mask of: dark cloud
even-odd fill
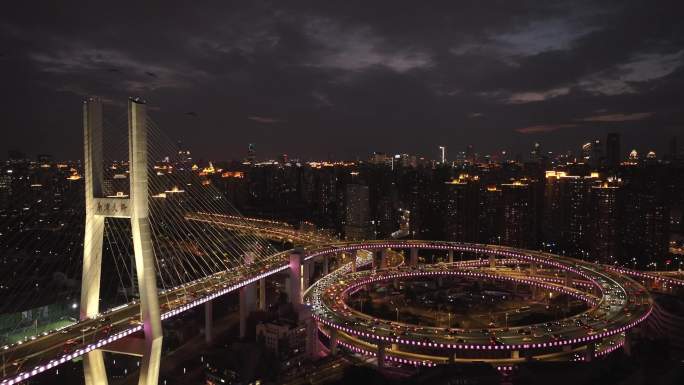
[[[650,117],[654,114],[650,112],[646,112],[644,113],[636,113],[626,114],[620,113],[614,114],[598,115],[585,118],[579,120],[586,122],[621,122],[643,120]]]
[[[268,117],[254,116],[249,116],[248,119],[254,121],[258,123],[269,124],[273,124],[282,122],[282,120],[277,119]]]
[[[332,155],[353,157],[377,150],[434,154],[439,143],[458,150],[470,142],[483,152],[506,148],[523,152],[531,140],[542,140],[546,148],[560,150],[615,129],[621,131],[628,142],[647,132],[657,146],[682,128],[684,117],[680,107],[684,92],[684,4],[676,0],[594,1],[587,0],[509,1],[492,0],[440,1],[427,4],[405,1],[230,1],[199,5],[187,2],[64,2],[35,5],[19,1],[6,6],[0,18],[0,76],[6,96],[0,106],[4,126],[1,152],[14,147],[31,153],[51,152],[60,157],[80,157],[80,98],[95,93],[113,102],[106,113],[121,114],[122,100],[131,95],[141,95],[153,105],[152,116],[171,137],[181,139],[206,158],[243,158],[247,143],[256,143],[260,153],[270,157],[282,152],[311,157]],[[179,111],[201,111],[201,118],[189,115],[179,119]]]
[[[577,124],[553,124],[549,125],[542,125],[530,126],[522,128],[516,129],[516,131],[522,134],[544,133],[556,131],[560,129],[577,127]]]

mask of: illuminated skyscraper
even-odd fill
[[[601,166],[604,157],[603,152],[603,148],[602,144],[600,140],[596,139],[596,140],[583,144],[581,149],[582,157],[582,161],[590,166],[595,169]]]

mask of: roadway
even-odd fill
[[[317,231],[308,231],[298,230],[286,223],[274,221],[241,217],[210,213],[191,213],[184,216],[186,220],[204,223],[225,228],[235,232],[254,234],[271,240],[286,241],[294,244],[310,246],[311,245],[332,244],[339,241],[335,238],[327,235],[323,232]]]
[[[417,241],[398,242],[380,241],[349,244],[343,247],[348,252],[355,248],[372,249],[420,247],[424,249],[461,251],[483,255],[493,254],[499,257],[513,257],[524,263],[538,263],[562,273],[568,272],[574,276],[570,281],[582,283],[579,289],[558,284],[559,278],[536,276],[528,272],[523,274],[514,270],[465,268],[459,263],[434,265],[411,269],[403,268],[371,272],[359,272],[342,280],[335,272],[320,280],[306,294],[306,301],[312,306],[314,317],[328,328],[333,328],[359,339],[403,346],[413,349],[419,348],[429,350],[490,351],[497,353],[528,350],[545,351],[567,347],[571,349],[620,334],[642,321],[649,315],[652,307],[650,297],[643,287],[631,279],[606,268],[579,261],[553,255],[504,247]],[[353,310],[345,302],[348,294],[359,286],[373,282],[414,277],[436,277],[446,275],[460,275],[488,279],[510,280],[534,286],[542,286],[545,290],[561,292],[585,301],[592,306],[589,310],[578,315],[554,322],[513,328],[479,330],[423,327],[383,320],[378,320]],[[588,283],[594,287],[587,292]],[[310,254],[325,254],[321,251]]]

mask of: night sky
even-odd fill
[[[282,1],[159,1],[5,2],[0,13],[0,134],[0,160],[13,148],[32,155],[44,152],[59,158],[81,158],[81,99],[88,94],[99,95],[111,103],[105,113],[121,117],[127,96],[143,96],[151,106],[151,116],[172,138],[184,140],[196,156],[206,159],[243,158],[249,142],[255,142],[260,159],[284,153],[305,158],[365,158],[373,151],[417,153],[437,158],[437,145],[446,145],[450,156],[471,143],[480,154],[505,149],[526,154],[536,140],[548,150],[577,150],[582,142],[616,131],[622,133],[624,154],[630,149],[666,151],[669,139],[676,134],[684,141],[684,0],[540,1],[507,0],[391,1],[350,0]]]

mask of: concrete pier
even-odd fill
[[[413,247],[411,248],[410,249],[410,259],[409,259],[411,268],[412,267],[416,267],[418,264],[418,248]]]
[[[301,264],[302,254],[295,250],[290,256],[289,281],[289,292],[290,296],[289,300],[295,307],[301,305],[302,301],[301,290]]]
[[[210,345],[213,341],[213,300],[205,302],[204,306],[205,314],[205,326],[204,330],[205,342]]]

